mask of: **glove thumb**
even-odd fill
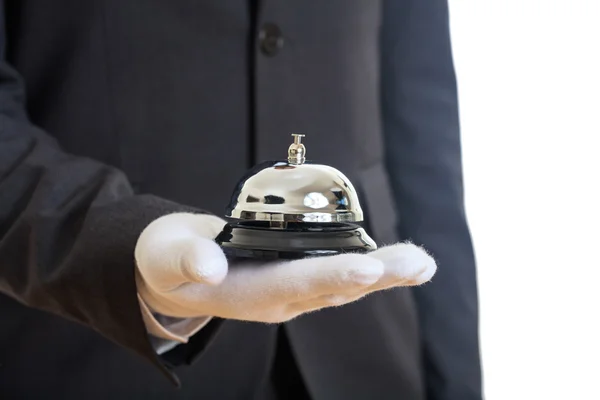
[[[158,292],[168,292],[186,283],[201,283],[209,285],[219,285],[227,275],[228,267],[227,259],[221,249],[212,239],[198,235],[195,231],[180,223],[181,216],[175,216],[170,220],[167,216],[153,222],[141,234],[135,249],[135,258],[140,276],[148,288]]]

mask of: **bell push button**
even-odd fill
[[[284,42],[283,35],[280,28],[276,25],[272,23],[265,23],[262,27],[259,33],[259,38],[260,48],[263,53],[268,56],[273,56],[277,54],[283,46]]]

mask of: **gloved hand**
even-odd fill
[[[230,265],[221,249],[213,240],[225,225],[225,221],[215,216],[183,213],[168,215],[155,220],[142,232],[135,250],[135,257],[138,267],[137,282],[139,295],[152,310],[166,316],[184,318],[208,316],[239,320],[274,323],[287,321],[299,315],[326,307],[342,305],[359,299],[372,292],[392,287],[418,285],[431,279],[436,270],[436,263],[424,250],[412,244],[397,244],[381,248],[368,254],[347,254],[290,261],[281,261],[264,264],[254,261]]]

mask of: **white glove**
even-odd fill
[[[254,261],[229,265],[221,249],[213,240],[226,223],[216,216],[184,213],[168,215],[155,220],[142,233],[134,250],[138,268],[137,283],[140,297],[151,310],[166,316],[181,318],[212,317],[271,323],[285,322],[302,314],[326,307],[343,305],[361,298],[372,292],[393,287],[419,285],[431,279],[436,270],[435,261],[422,249],[412,244],[402,243],[381,248],[368,254],[347,254],[290,261],[262,263]]]

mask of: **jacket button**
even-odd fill
[[[259,33],[259,38],[260,48],[263,53],[268,56],[272,56],[276,55],[283,46],[284,40],[281,30],[277,25],[270,23],[266,23],[261,29]]]

